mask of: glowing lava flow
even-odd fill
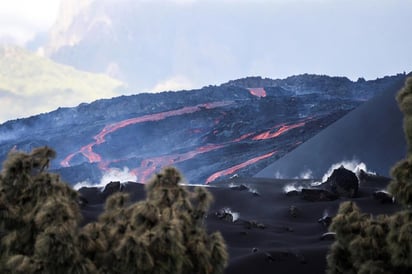
[[[267,131],[256,136],[251,139],[253,140],[264,140],[278,137],[279,136],[292,129],[304,126],[305,124],[305,122],[300,122],[300,123],[289,125],[282,124],[279,129],[274,132],[268,131]]]
[[[132,172],[137,177],[139,182],[145,182],[151,175],[155,173],[156,169],[172,165],[177,163],[186,161],[200,154],[205,153],[222,148],[230,144],[238,142],[250,137],[254,133],[248,133],[234,140],[220,144],[210,144],[203,146],[199,147],[194,150],[183,153],[178,154],[166,155],[143,160],[140,167],[133,169]]]
[[[259,97],[266,97],[266,92],[264,88],[248,88],[249,92],[253,95]]]
[[[232,174],[238,170],[247,166],[255,163],[259,161],[270,157],[274,155],[277,151],[274,151],[269,153],[250,159],[245,162],[239,164],[224,170],[220,171],[217,172],[208,177],[205,183],[208,184],[214,181],[218,178],[223,176]]]
[[[154,114],[150,114],[134,118],[128,119],[105,126],[98,134],[93,137],[95,141],[87,145],[80,148],[80,150],[69,155],[63,160],[61,162],[61,166],[65,167],[69,167],[71,159],[77,154],[81,154],[85,156],[90,163],[102,162],[101,156],[93,151],[93,146],[101,144],[105,142],[105,136],[110,133],[112,133],[121,128],[134,124],[146,122],[150,122],[162,120],[169,117],[174,116],[193,113],[199,111],[203,109],[209,109],[226,106],[234,103],[230,101],[223,101],[221,102],[216,102],[201,104],[193,106],[180,108],[180,109],[163,112]],[[104,164],[100,167],[104,169]]]
[[[274,127],[269,131],[256,135],[256,133],[247,133],[233,140],[218,144],[210,144],[196,148],[190,151],[181,153],[158,156],[146,159],[141,162],[139,167],[135,168],[131,172],[137,177],[138,181],[143,183],[160,168],[189,160],[200,154],[209,152],[220,149],[234,143],[247,139],[254,140],[262,140],[270,138],[275,138],[294,128],[300,127],[305,125],[307,118],[305,120],[295,124],[281,124]],[[234,103],[230,101],[224,101],[222,102],[215,102],[197,105],[154,114],[150,114],[121,121],[105,126],[98,134],[93,137],[94,141],[82,147],[77,151],[67,156],[60,164],[64,167],[69,167],[71,159],[76,155],[81,154],[87,158],[90,163],[98,163],[100,169],[107,170],[110,163],[115,161],[104,161],[100,155],[93,151],[94,146],[104,143],[106,135],[114,132],[119,129],[135,124],[146,122],[152,122],[162,120],[174,116],[193,113],[205,109],[209,109],[226,106]],[[253,158],[243,163],[234,166],[228,169],[217,172],[213,174],[206,180],[206,184],[211,182],[222,176],[231,174],[242,168],[274,155],[276,151],[264,155]],[[276,128],[275,132],[271,131]],[[216,129],[213,133],[217,133]]]
[[[184,153],[161,156],[148,159],[142,161],[140,167],[133,169],[132,172],[138,179],[138,181],[143,183],[153,174],[154,174],[158,167],[160,168],[181,162],[186,161],[200,154],[208,152],[219,149],[227,145],[225,144],[216,145],[208,144],[210,145],[203,146],[195,149],[195,150]]]

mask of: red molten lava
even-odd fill
[[[132,172],[135,176],[136,175],[139,182],[145,183],[149,177],[155,173],[157,169],[162,167],[169,166],[181,162],[186,161],[198,155],[199,154],[208,152],[219,149],[225,146],[227,144],[223,144],[217,145],[210,144],[205,146],[200,147],[188,152],[178,154],[166,155],[152,158],[148,159],[142,161],[140,167],[133,169]]]
[[[150,122],[162,120],[169,117],[193,113],[199,111],[203,109],[209,109],[226,106],[234,103],[230,101],[223,101],[221,102],[214,102],[201,104],[193,106],[185,107],[178,109],[159,113],[146,115],[134,118],[128,119],[105,126],[98,134],[93,137],[95,141],[80,148],[80,150],[69,155],[63,160],[61,162],[61,166],[66,167],[70,167],[70,162],[73,157],[78,154],[83,154],[87,158],[90,163],[93,163],[102,161],[101,156],[93,151],[93,146],[101,144],[105,142],[105,136],[110,133],[114,132],[121,128],[134,124],[146,122]]]
[[[267,131],[256,136],[251,139],[254,140],[264,140],[278,137],[279,136],[292,129],[304,126],[305,124],[305,122],[300,122],[300,123],[289,125],[285,125],[283,124],[279,126],[281,127],[274,132],[268,131]]]
[[[247,166],[255,163],[261,160],[265,159],[274,155],[277,151],[274,151],[269,153],[250,159],[245,162],[239,164],[229,168],[228,169],[217,172],[208,177],[205,183],[206,184],[208,184],[214,181],[218,178],[224,176],[232,174],[238,170]]]
[[[249,92],[253,95],[259,97],[266,97],[266,92],[264,88],[248,88]]]

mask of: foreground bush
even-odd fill
[[[107,199],[104,211],[96,222],[87,224],[83,229],[78,226],[81,218],[77,192],[61,181],[58,175],[46,172],[50,160],[55,157],[55,152],[48,147],[34,149],[30,154],[15,151],[11,152],[4,164],[0,177],[0,273],[160,273],[223,273],[228,257],[224,241],[220,233],[207,234],[203,223],[212,198],[207,190],[199,187],[190,192],[178,184],[182,177],[176,169],[168,168],[156,176],[146,185],[147,195],[146,200],[130,204],[127,194],[117,193]]]
[[[400,108],[404,114],[404,129],[408,145],[408,153],[405,159],[396,164],[392,170],[393,181],[388,185],[388,190],[399,204],[403,205],[403,210],[390,216],[381,215],[377,216],[371,216],[361,213],[358,207],[352,202],[341,203],[338,213],[333,220],[330,226],[330,230],[336,233],[336,240],[333,244],[327,257],[328,268],[326,272],[331,274],[346,273],[358,273],[362,274],[383,273],[394,273],[401,274],[412,273],[412,156],[412,78],[408,78],[405,85],[398,94],[397,98]]]

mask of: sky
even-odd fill
[[[0,37],[14,42],[20,45],[24,45],[28,41],[34,37],[37,32],[46,32],[52,25],[55,22],[58,15],[60,0],[14,0],[10,1],[6,0],[0,0]]]
[[[173,43],[174,49],[161,49],[172,46],[166,43],[156,43],[157,37],[150,32],[143,37],[149,48],[153,45],[160,46],[155,50],[173,55],[172,61],[164,66],[170,69],[169,74],[163,74],[157,79],[157,72],[161,69],[162,63],[153,64],[151,73],[149,65],[142,68],[152,75],[151,83],[141,88],[154,91],[198,88],[210,84],[218,84],[246,76],[258,76],[274,78],[284,78],[291,75],[306,73],[324,74],[332,76],[345,76],[356,81],[358,77],[373,79],[393,74],[412,71],[412,59],[409,54],[412,47],[412,37],[410,29],[410,16],[412,9],[412,0],[219,0],[133,0],[141,4],[141,21],[150,23],[158,30],[167,32],[171,28],[155,25],[164,22],[171,22],[163,18],[157,18],[153,15],[162,14],[177,21],[175,25],[186,26],[184,37],[174,37]],[[0,42],[16,43],[23,46],[38,33],[49,31],[58,16],[60,0],[0,0]],[[191,41],[190,34],[194,34],[196,40]],[[179,8],[171,8],[170,4]]]

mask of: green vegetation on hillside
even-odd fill
[[[210,193],[204,188],[199,187],[190,192],[179,184],[181,176],[175,168],[168,168],[156,176],[146,185],[147,199],[134,203],[130,203],[127,194],[121,192],[114,194],[107,199],[104,211],[97,222],[90,223],[83,227],[79,227],[80,215],[77,192],[61,181],[58,175],[46,172],[50,159],[55,156],[55,152],[46,147],[33,150],[30,154],[15,151],[11,152],[0,175],[0,273],[74,273],[78,274],[103,273],[157,273],[161,274],[172,273],[190,274],[195,273],[223,273],[228,257],[224,240],[219,232],[208,234],[204,226],[204,220],[212,198]]]
[[[0,122],[11,118],[37,114],[41,112],[49,111],[61,106],[74,106],[83,102],[89,102],[96,99],[113,97],[119,95],[117,90],[121,88],[122,83],[105,75],[79,71],[69,66],[59,64],[26,50],[13,46],[0,46],[0,95],[3,104],[0,113]],[[36,101],[35,107],[31,102]]]
[[[362,274],[383,273],[391,273],[404,274],[412,272],[412,78],[408,78],[405,85],[398,94],[397,98],[400,108],[404,114],[404,129],[409,148],[406,158],[395,165],[392,171],[393,180],[388,187],[388,190],[399,204],[403,206],[402,210],[390,216],[383,215],[373,216],[364,213],[351,201],[341,203],[338,213],[334,218],[330,226],[330,230],[336,233],[336,240],[333,244],[327,257],[328,268],[327,273],[333,274],[344,273],[358,273]]]

